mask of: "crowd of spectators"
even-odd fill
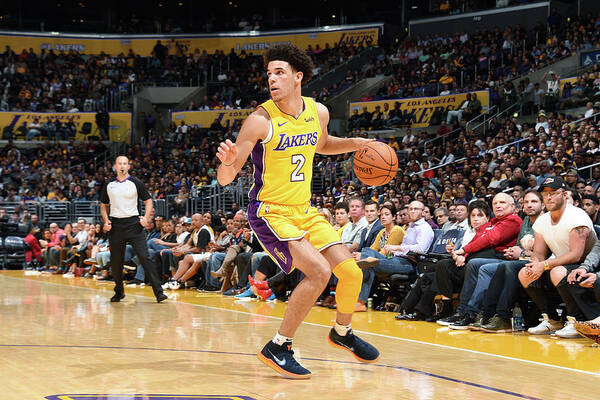
[[[598,136],[597,116],[580,121],[586,114],[572,115],[541,111],[536,124],[523,123],[511,116],[500,120],[492,119],[484,136],[470,130],[460,129],[446,138],[445,145],[425,133],[412,133],[410,127],[401,139],[391,138],[386,140],[398,153],[405,166],[388,186],[400,197],[428,198],[432,201],[454,197],[458,192],[461,199],[490,195],[518,184],[522,191],[536,185],[551,173],[564,173],[571,169],[580,169],[598,161]],[[102,143],[76,144],[72,142],[63,145],[40,142],[37,148],[19,149],[10,143],[0,152],[1,200],[8,201],[98,200],[98,186],[113,173],[111,162],[89,162],[105,151]],[[186,126],[186,130],[174,127],[164,136],[151,135],[147,143],[130,146],[126,152],[136,173],[145,182],[154,198],[161,199],[172,197],[187,198],[197,196],[201,186],[215,185],[217,160],[213,155],[219,142],[225,139],[234,140],[239,127],[220,127],[203,128]],[[315,188],[315,194],[329,199],[320,203],[333,205],[353,187],[358,189],[360,184],[352,178],[348,155],[338,156],[318,156],[315,161],[318,170],[325,178],[320,187]],[[595,167],[580,173],[597,180],[599,169]],[[378,196],[384,194],[385,188],[365,188]],[[248,178],[251,173],[249,163],[242,173],[242,178]],[[444,122],[441,127],[446,134],[450,129]]]
[[[387,49],[385,56],[380,61],[382,70],[391,72],[393,78],[388,84],[382,85],[373,96],[367,95],[365,100],[377,100],[412,97],[431,96],[477,90],[490,89],[490,106],[510,104],[517,97],[517,88],[510,81],[551,64],[578,51],[598,47],[600,36],[598,16],[589,13],[584,16],[567,19],[556,18],[555,9],[548,19],[548,23],[539,23],[531,30],[526,30],[522,26],[484,29],[478,29],[474,33],[458,32],[451,34],[409,37],[394,49]],[[530,87],[528,97],[534,88]],[[523,81],[527,88],[530,83]]]
[[[222,51],[211,54],[197,50],[188,52],[178,46],[178,42],[162,43],[158,40],[151,56],[143,57],[130,50],[127,54],[109,55],[103,53],[99,55],[84,55],[74,52],[56,52],[52,50],[36,52],[31,48],[18,54],[8,47],[0,55],[0,110],[6,111],[70,112],[99,110],[103,107],[112,111],[111,95],[123,91],[130,93],[133,83],[193,84],[198,86],[204,84],[206,74],[225,67],[222,63],[226,56]],[[242,52],[240,56],[243,60],[247,56]]]
[[[380,53],[359,68],[349,69],[343,80],[313,92],[312,96],[322,102],[364,78],[377,75],[392,75],[393,79],[379,88],[373,95],[367,93],[359,99],[364,101],[446,94],[483,89],[490,89],[490,106],[505,106],[517,100],[541,102],[545,109],[564,108],[583,101],[589,96],[589,87],[582,87],[580,82],[567,84],[552,104],[543,104],[547,88],[536,87],[526,80],[516,83],[510,80],[554,62],[579,50],[598,45],[597,18],[591,14],[562,21],[551,14],[547,24],[539,23],[533,30],[527,31],[520,26],[478,30],[472,34],[461,32],[444,35],[407,38],[394,48],[382,48]],[[217,51],[211,55],[204,50],[188,48],[182,41],[170,40],[164,43],[157,41],[150,57],[139,56],[132,51],[115,55],[89,55],[29,49],[17,54],[8,45],[0,57],[0,111],[72,112],[119,108],[123,103],[114,101],[113,96],[121,92],[130,93],[135,83],[170,83],[201,85],[208,79],[209,83],[207,96],[199,104],[189,103],[188,110],[234,109],[253,107],[253,102],[268,99],[268,93],[262,57],[245,51]],[[336,47],[328,45],[306,48],[315,63],[314,74],[317,78],[360,53],[365,48],[345,46]],[[553,81],[560,77],[549,75],[547,81]]]
[[[103,53],[99,55],[85,55],[74,52],[58,52],[43,50],[37,52],[30,48],[17,54],[8,45],[0,56],[0,111],[66,112],[95,111],[104,108],[112,112],[115,105],[118,111],[122,104],[113,102],[111,96],[123,92],[130,94],[135,83],[144,84],[159,83],[165,85],[177,84],[200,86],[209,80],[208,94],[200,104],[190,103],[187,110],[236,109],[249,107],[253,101],[259,101],[269,98],[262,56],[243,50],[236,52],[233,48],[227,53],[221,50],[209,55],[206,50],[189,49],[179,41],[173,40],[163,43],[159,40],[155,45],[151,56],[140,56],[131,50],[126,54],[111,55]],[[365,48],[346,45],[334,47],[327,44],[323,48],[308,46],[307,51],[313,59],[315,66],[313,72],[315,79],[360,53]],[[327,89],[330,95],[355,82],[370,71],[365,67],[364,71],[350,71],[343,81]],[[326,101],[325,93],[320,93],[320,100]]]

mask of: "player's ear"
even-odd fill
[[[303,73],[302,71],[298,71],[297,73],[296,71],[296,80],[300,83],[302,82],[303,78]]]

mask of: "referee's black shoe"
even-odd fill
[[[125,294],[123,293],[116,293],[110,300],[110,302],[120,302],[124,297],[125,299]]]
[[[168,296],[163,292],[161,292],[156,298],[157,303],[161,303],[163,301],[168,299]]]

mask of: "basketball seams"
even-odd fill
[[[382,145],[386,147],[390,147],[380,142],[371,142],[367,144],[367,147],[374,151],[385,164],[390,164],[383,156],[379,151],[378,148],[382,147],[380,146]]]
[[[387,169],[385,168],[381,168],[380,166],[374,165],[364,161],[365,160],[355,158],[354,161],[355,162],[359,161],[358,162],[370,167],[382,170]]]
[[[386,146],[388,151],[390,154],[390,160],[394,161],[393,160],[395,159],[396,161],[390,165],[390,167],[394,167],[394,163],[397,170],[398,166],[398,161],[397,156],[393,150],[390,146]]]
[[[394,178],[397,171],[394,171],[394,175],[391,175],[392,169],[394,166],[393,160],[396,159],[397,161],[397,157],[396,155],[392,153],[392,149],[391,147],[386,145],[386,147],[390,155],[389,156],[389,157],[392,162],[390,166],[390,170],[388,172],[389,181],[388,179],[386,179],[388,182],[392,180]],[[396,168],[397,170],[397,166],[396,164]]]

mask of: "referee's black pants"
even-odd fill
[[[123,267],[126,244],[130,243],[139,260],[152,287],[155,296],[157,297],[163,292],[158,275],[157,267],[150,257],[144,232],[144,229],[139,222],[139,216],[127,218],[111,218],[112,227],[109,233],[110,258],[111,270],[115,283],[115,294],[124,294],[123,277]]]

